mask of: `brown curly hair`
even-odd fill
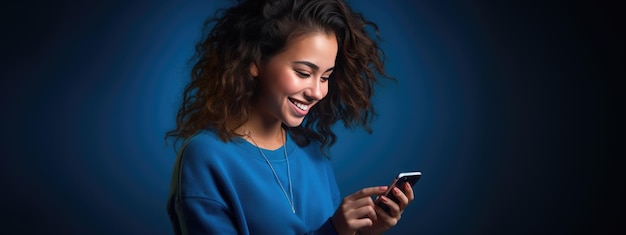
[[[395,80],[384,72],[384,54],[367,31],[368,25],[378,39],[378,27],[354,11],[343,0],[249,0],[240,2],[233,7],[219,11],[205,22],[202,40],[195,47],[196,52],[192,60],[196,62],[191,71],[191,81],[184,89],[183,100],[176,117],[176,128],[166,133],[165,138],[174,137],[177,141],[189,138],[201,129],[214,128],[223,141],[230,141],[236,134],[234,130],[244,124],[248,119],[257,89],[257,80],[250,75],[249,70],[251,64],[266,61],[284,50],[290,39],[308,33],[318,31],[335,34],[339,47],[334,70],[329,80],[329,94],[312,108],[301,125],[296,127],[285,127],[298,145],[304,146],[315,140],[321,143],[321,151],[326,156],[326,151],[337,139],[331,128],[340,119],[346,128],[363,127],[368,133],[372,132],[370,125],[373,118],[376,114],[370,99],[373,94],[373,86],[378,82],[377,76]]]

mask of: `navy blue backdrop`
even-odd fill
[[[563,234],[620,229],[626,184],[619,174],[621,156],[612,145],[624,139],[608,137],[619,129],[610,121],[617,120],[609,111],[623,108],[623,102],[614,102],[619,87],[606,82],[624,77],[623,25],[618,24],[615,7],[593,3],[561,2],[393,1],[350,1],[352,7],[380,26],[381,46],[386,51],[388,72],[399,80],[397,85],[388,81],[378,88],[374,101],[379,115],[374,124],[374,134],[368,135],[362,130],[346,130],[337,125],[339,140],[330,153],[343,196],[367,186],[384,185],[399,171],[422,170],[424,175],[415,188],[416,198],[390,234]],[[174,117],[190,67],[187,61],[200,35],[202,22],[218,8],[230,4],[224,1],[198,1],[145,3],[133,1],[83,3],[82,1],[56,3],[13,3],[3,6],[2,13],[1,130],[2,234],[60,233],[77,234],[172,234],[165,207],[174,155],[171,146],[164,146],[163,134],[174,126]]]

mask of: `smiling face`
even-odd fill
[[[297,37],[287,44],[287,48],[264,63],[251,65],[250,73],[259,80],[260,92],[257,104],[257,112],[267,121],[268,119],[282,122],[288,126],[293,127],[300,125],[311,108],[328,94],[328,79],[334,68],[338,49],[337,41],[335,35],[331,33],[314,32]]]

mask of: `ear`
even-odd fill
[[[258,68],[256,64],[257,63],[251,63],[250,66],[250,73],[252,77],[258,77],[259,73]]]

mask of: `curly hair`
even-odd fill
[[[376,113],[372,104],[373,86],[378,83],[377,76],[395,80],[384,72],[384,53],[366,30],[370,27],[378,39],[378,27],[360,14],[354,12],[343,0],[248,0],[240,2],[233,7],[217,11],[214,17],[207,19],[204,25],[203,37],[195,48],[195,54],[191,60],[196,62],[191,71],[191,81],[184,90],[183,99],[176,118],[176,128],[166,133],[165,138],[175,137],[177,141],[189,138],[201,129],[214,128],[223,141],[229,141],[237,135],[234,131],[248,120],[257,88],[257,82],[249,72],[250,64],[264,62],[283,51],[291,39],[312,32],[318,31],[336,34],[338,49],[335,68],[329,79],[329,94],[312,108],[300,126],[294,127],[285,127],[298,145],[305,146],[315,140],[321,143],[320,151],[327,157],[326,150],[336,142],[336,136],[331,127],[340,119],[346,128],[362,127],[369,133],[373,132],[370,125]]]

